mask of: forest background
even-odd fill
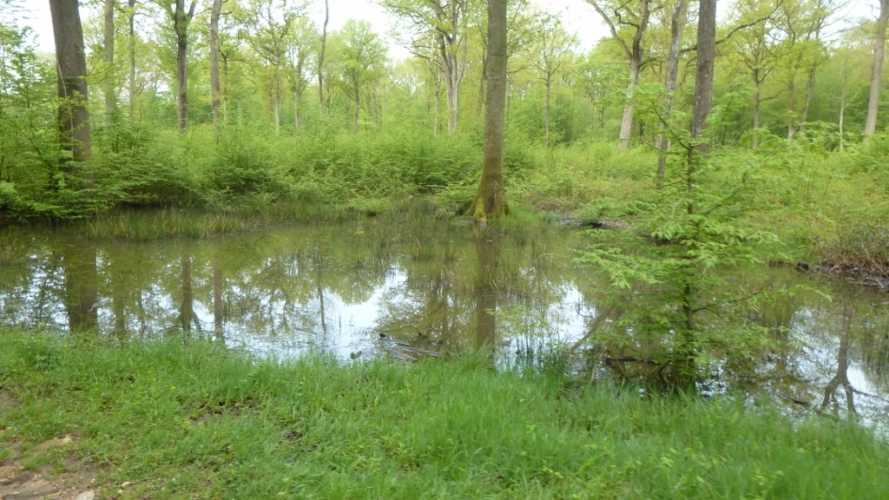
[[[376,5],[391,22],[388,27],[352,18],[334,28],[328,3],[273,0],[82,2],[91,136],[89,160],[72,168],[71,151],[59,147],[55,61],[39,46],[29,25],[46,24],[26,1],[4,0],[0,51],[0,212],[2,219],[81,219],[124,207],[192,207],[213,212],[290,218],[294,204],[340,206],[374,214],[414,195],[433,194],[444,215],[462,213],[471,202],[480,171],[485,97],[486,16],[484,2],[385,0]],[[746,202],[745,217],[842,264],[856,254],[859,264],[884,271],[886,204],[884,120],[877,114],[883,70],[874,73],[875,49],[883,43],[888,7],[832,0],[741,0],[719,4],[713,109],[708,141],[743,168],[756,163],[758,178],[767,179]],[[636,0],[629,2],[589,1],[558,11],[526,2],[510,2],[505,170],[509,195],[515,204],[596,220],[631,218],[680,161],[668,153],[673,130],[687,129],[694,100],[696,3]],[[595,29],[578,28],[580,8],[599,13]],[[877,82],[876,105],[871,104],[874,77]]]

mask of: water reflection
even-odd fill
[[[337,225],[286,227],[259,233],[199,241],[173,240],[147,243],[89,242],[76,238],[11,229],[0,234],[0,324],[67,330],[93,329],[122,338],[145,338],[183,332],[261,353],[289,357],[315,348],[328,351],[345,360],[358,356],[393,356],[406,360],[471,348],[488,348],[497,361],[532,355],[555,345],[570,346],[598,329],[614,329],[616,342],[595,354],[629,376],[644,363],[629,361],[650,347],[635,339],[632,327],[613,327],[632,302],[599,306],[595,292],[608,284],[601,277],[573,265],[571,249],[583,246],[584,235],[574,229],[537,225],[501,230],[428,219],[399,223],[369,219]],[[790,285],[801,281],[835,296],[833,301],[809,291],[765,304],[753,318],[796,346],[745,366],[720,366],[711,383],[783,395],[829,414],[859,414],[865,422],[889,421],[889,298],[884,294],[825,281],[784,268],[763,276],[739,278],[739,286]]]

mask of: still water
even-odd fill
[[[609,285],[603,277],[574,263],[575,252],[588,240],[583,230],[552,224],[516,224],[504,229],[479,229],[465,223],[422,217],[387,216],[333,224],[280,226],[251,233],[200,240],[173,239],[140,243],[108,240],[94,241],[55,232],[13,228],[0,232],[0,325],[63,331],[88,328],[116,337],[142,339],[185,333],[263,355],[287,357],[310,351],[325,351],[345,360],[385,356],[407,361],[488,345],[502,364],[529,358],[559,346],[570,346],[586,335],[600,313],[595,291]],[[706,390],[739,389],[781,399],[790,411],[809,411],[814,408],[841,415],[855,414],[885,429],[889,420],[889,293],[852,286],[835,277],[799,273],[783,267],[749,278],[764,285],[805,284],[823,293],[808,291],[772,303],[760,311],[758,321],[794,331],[794,346],[739,369],[716,369]],[[614,375],[615,365],[594,367],[593,373]],[[617,368],[632,373],[632,365]]]

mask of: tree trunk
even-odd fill
[[[87,106],[88,100],[88,91],[85,77],[87,73],[82,29],[77,0],[51,0],[50,4],[56,50],[59,106],[58,115],[58,127],[62,149],[71,152],[71,160],[79,163],[89,161],[91,156],[91,147],[89,117]],[[88,171],[86,175],[87,187],[92,188],[92,173]],[[63,165],[68,162],[68,158],[62,158]]]
[[[135,8],[136,0],[128,0],[128,17],[129,29],[128,40],[129,62],[129,83],[128,87],[129,109],[129,117],[131,124],[135,119],[136,78],[135,31]]]
[[[633,118],[635,106],[632,101],[633,91],[638,83],[640,70],[641,61],[637,58],[635,53],[630,61],[630,82],[626,91],[626,97],[627,101],[621,123],[620,137],[620,148],[625,150],[629,148],[629,142],[632,134],[633,122]]]
[[[552,75],[547,74],[545,84],[545,144],[548,149],[550,145],[551,108],[551,85]]]
[[[180,131],[187,131],[188,126],[187,79],[187,41],[183,35],[177,42],[177,107],[178,123]]]
[[[671,142],[665,133],[666,126],[671,116],[678,75],[681,36],[686,23],[686,16],[687,0],[677,0],[673,8],[673,12],[671,16],[671,41],[667,64],[667,78],[665,84],[665,106],[664,115],[659,125],[658,148],[660,152],[658,160],[657,178],[660,185],[665,177],[667,154],[670,148]]]
[[[294,91],[294,116],[295,134],[299,133],[301,125],[300,114],[300,108],[301,96],[299,91]]]
[[[355,101],[354,121],[353,128],[353,134],[358,136],[359,130],[360,108],[360,90],[356,88]]]
[[[802,132],[805,130],[805,125],[808,120],[808,115],[815,88],[817,66],[813,65],[809,72],[806,93],[803,110],[799,120],[799,131]]]
[[[114,16],[115,0],[105,0],[104,7],[104,28],[103,32],[104,60],[106,68],[104,91],[105,110],[107,123],[111,123],[116,110],[115,86],[114,77]]]
[[[193,0],[187,13],[185,10],[185,0],[176,0],[175,5],[175,11],[171,11],[173,25],[177,43],[177,106],[178,122],[180,131],[187,131],[188,127],[187,65],[188,47],[188,27],[194,15],[195,9],[197,4],[197,0]]]
[[[459,85],[460,81],[458,64],[456,55],[450,54],[443,56],[445,62],[444,66],[445,72],[445,79],[447,99],[448,125],[448,130],[449,134],[455,133],[457,129],[459,105]]]
[[[870,85],[870,94],[865,126],[865,135],[870,136],[874,134],[876,130],[877,118],[882,70],[885,48],[885,43],[887,24],[889,20],[889,0],[880,0],[881,9],[877,25],[877,30],[875,38],[874,53],[874,60],[872,68],[872,73]]]
[[[275,134],[276,136],[280,135],[280,83],[278,82],[278,78],[276,75],[274,84],[273,95],[273,109],[275,125]]]
[[[488,0],[488,16],[487,91],[485,121],[485,133],[482,174],[476,196],[467,213],[473,215],[476,219],[484,221],[489,216],[507,215],[510,211],[506,200],[503,173],[504,139],[504,123],[506,103],[507,73],[507,0]]]
[[[324,0],[325,16],[322,31],[320,48],[318,58],[318,83],[319,105],[319,118],[323,118],[324,114],[324,104],[323,69],[325,58],[327,34],[327,30],[329,19],[329,4],[328,0]]]
[[[220,121],[219,118],[220,94],[219,59],[218,25],[221,14],[221,9],[223,0],[213,0],[210,21],[209,46],[210,62],[211,111],[213,123],[218,129]]]
[[[697,31],[697,57],[695,91],[691,132],[693,138],[699,138],[703,132],[708,126],[707,121],[712,105],[713,81],[716,52],[715,36],[716,32],[716,0],[700,0],[699,9],[699,17]],[[704,153],[710,148],[703,144],[701,149]]]

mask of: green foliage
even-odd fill
[[[340,364],[321,355],[286,361],[262,360],[234,353],[219,344],[178,339],[120,344],[109,339],[2,331],[0,335],[0,366],[7,371],[0,415],[0,442],[20,444],[6,457],[39,470],[46,458],[40,443],[66,434],[73,437],[63,452],[97,464],[115,464],[101,472],[95,485],[103,491],[130,481],[120,498],[264,498],[279,497],[358,498],[513,498],[883,498],[889,495],[886,479],[889,450],[883,440],[858,425],[816,417],[793,422],[767,403],[747,404],[743,398],[718,397],[710,401],[680,396],[640,398],[635,391],[621,391],[607,385],[569,389],[555,379],[528,372],[492,370],[489,357],[470,355],[453,363],[427,362],[407,367],[379,362]],[[52,370],[28,361],[39,345],[52,354]]]
[[[763,163],[756,157],[739,158],[732,154],[720,152],[702,153],[686,132],[674,128],[670,132],[679,152],[674,154],[666,177],[650,202],[604,200],[590,207],[589,215],[598,220],[609,212],[621,216],[634,216],[634,233],[624,232],[618,237],[592,232],[593,245],[578,258],[582,263],[600,268],[609,276],[613,289],[601,291],[602,302],[621,312],[606,330],[594,338],[600,342],[628,348],[671,369],[681,383],[688,383],[710,359],[737,361],[760,353],[772,345],[767,331],[747,319],[760,302],[790,290],[749,290],[737,287],[728,277],[734,269],[762,267],[781,245],[775,234],[743,225],[741,217],[763,189]],[[719,123],[721,111],[718,107],[709,122]]]

